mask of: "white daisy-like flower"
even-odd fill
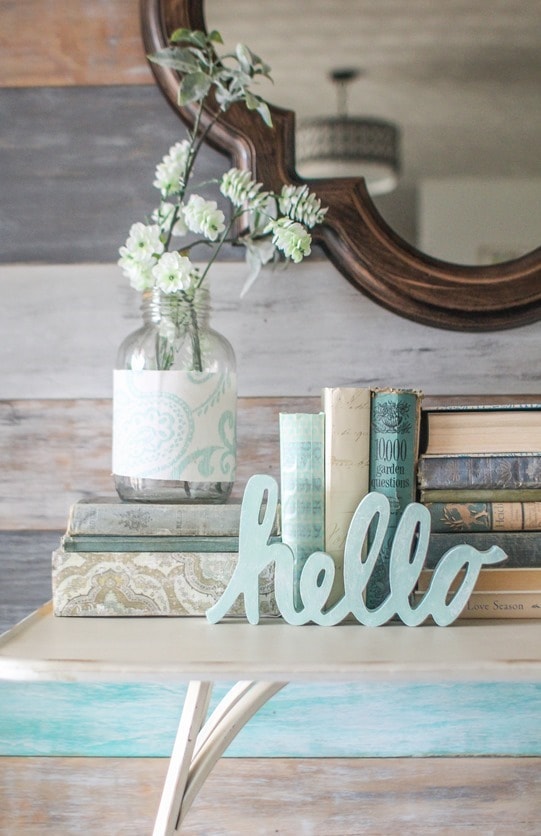
[[[178,252],[167,252],[162,255],[155,266],[152,269],[152,274],[157,288],[167,294],[176,292],[189,290],[192,284],[192,276],[194,269],[193,265],[189,258],[185,256],[181,256]]]
[[[184,218],[189,230],[195,233],[202,234],[211,241],[215,241],[218,237],[225,229],[225,218],[224,214],[218,207],[216,201],[208,201],[198,195],[192,195],[183,210]]]
[[[270,223],[268,228],[272,233],[273,237],[272,240],[276,247],[283,252],[286,257],[291,259],[295,263],[301,262],[305,256],[309,255],[311,251],[311,236],[303,225],[286,217],[282,217],[277,220]]]
[[[121,256],[117,263],[129,280],[131,286],[136,290],[141,292],[150,289],[154,286],[154,279],[152,273],[152,269],[156,263],[157,259],[151,258],[144,260],[137,260],[133,256],[125,247],[119,249]]]
[[[124,249],[136,260],[143,262],[162,253],[164,249],[164,245],[161,239],[161,231],[159,226],[155,224],[151,225],[146,225],[138,221],[131,226],[125,248],[119,249],[120,255]]]
[[[173,145],[156,168],[155,175],[154,186],[159,189],[163,197],[167,197],[171,195],[179,192],[184,183],[184,178],[188,159],[189,145],[189,141],[185,140]]]

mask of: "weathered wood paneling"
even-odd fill
[[[115,493],[111,475],[111,402],[106,400],[0,401],[0,530],[31,529],[65,529],[69,505],[81,497],[94,494]],[[239,405],[238,430],[239,464],[234,496],[240,498],[247,479],[255,472],[268,473],[279,477],[279,438],[278,411],[313,411],[315,398],[279,399],[256,399],[241,399]]]
[[[143,87],[114,86],[110,87],[0,89],[0,179],[2,190],[0,209],[0,262],[32,262],[59,263],[115,261],[132,223],[146,218],[158,202],[159,195],[153,184],[155,167],[172,144],[186,136],[183,124],[155,86]],[[205,145],[198,160],[199,178],[206,180],[220,175],[228,166],[226,158]]]
[[[515,393],[539,391],[541,376],[541,341],[539,324],[492,334],[477,334],[442,331],[398,318],[362,296],[328,263],[315,261],[264,274],[242,300],[238,298],[247,272],[244,263],[220,263],[212,272],[213,325],[228,337],[237,353],[239,388],[241,396],[320,395],[321,387],[342,385],[411,386],[432,394],[459,393]],[[131,331],[140,326],[139,295],[132,290],[116,265],[21,265],[0,265],[0,368],[0,398],[110,398],[112,393],[112,371],[119,343]]]
[[[438,835],[468,833],[502,836],[518,833],[528,836],[538,835],[541,812],[541,760],[533,759],[413,760],[409,759],[302,761],[290,760],[219,761],[182,826],[184,836],[268,836],[271,832],[285,836],[361,836],[382,836],[389,833]],[[151,832],[167,765],[165,760],[67,759],[1,759],[0,764],[0,832],[6,836],[23,833],[99,836],[104,833],[146,836]]]
[[[67,4],[43,0],[0,0],[0,85],[4,87],[58,85],[99,85],[152,83],[152,77],[147,65],[140,32],[139,12],[137,0],[70,0]]]

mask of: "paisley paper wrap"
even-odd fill
[[[149,370],[114,370],[113,471],[116,475],[163,480],[210,481],[234,481],[236,460],[236,375],[228,373],[196,372],[176,370],[159,371]]]

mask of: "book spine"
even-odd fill
[[[433,532],[490,531],[536,531],[541,530],[541,502],[469,502],[464,503],[442,502],[430,502],[426,504],[431,516],[431,528]]]
[[[331,597],[332,601],[340,599],[343,589],[343,566],[345,541],[353,515],[359,503],[368,492],[369,488],[370,426],[371,390],[367,388],[342,388],[323,388],[322,393],[322,406],[325,418],[325,550],[333,559],[337,568],[336,582]]]
[[[280,442],[281,498],[281,522],[282,540],[291,548],[294,558],[294,602],[296,607],[300,608],[299,580],[302,569],[307,559],[313,552],[323,551],[325,546],[324,529],[324,413],[311,414],[297,413],[291,414],[281,413],[279,417]]]
[[[539,592],[541,588],[541,567],[529,568],[485,568],[480,570],[473,592]],[[428,590],[435,570],[423,569],[420,574],[416,590],[420,592]],[[451,585],[450,591],[454,593],[462,582],[465,572],[461,570]]]
[[[426,568],[433,569],[447,551],[457,545],[466,544],[473,546],[480,551],[484,551],[495,545],[500,547],[507,555],[507,561],[501,564],[503,568],[516,567],[532,567],[541,566],[541,533],[533,532],[466,532],[462,533],[431,533],[425,563]]]
[[[240,503],[217,505],[146,504],[126,502],[91,502],[81,501],[71,505],[66,532],[69,535],[158,536],[200,536],[208,534],[219,536],[238,536],[240,517]]]
[[[419,500],[424,504],[435,502],[445,503],[450,502],[468,503],[477,502],[536,502],[541,501],[541,488],[515,489],[480,489],[476,488],[462,489],[424,489],[419,492]]]
[[[495,455],[464,455],[446,456],[424,455],[420,456],[418,467],[418,483],[420,488],[480,488],[484,489],[497,488],[519,489],[524,488],[538,488],[541,484],[541,456],[533,454]]]
[[[533,619],[541,618],[541,592],[473,592],[458,619]],[[417,606],[425,593],[415,591],[412,596],[412,605]]]
[[[223,553],[238,552],[239,537],[222,537],[208,536],[194,537],[158,536],[154,537],[122,536],[78,535],[76,536],[64,535],[61,541],[62,548],[67,552],[123,553],[146,552],[218,552]],[[278,536],[270,538],[269,542],[278,542],[282,539]]]
[[[372,393],[371,404],[370,450],[370,470],[369,489],[386,495],[390,501],[391,515],[388,529],[381,551],[366,589],[366,603],[372,609],[383,602],[389,593],[388,567],[393,538],[403,510],[416,496],[416,467],[418,456],[421,393],[411,390],[376,390]]]

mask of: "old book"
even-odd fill
[[[541,567],[527,568],[490,568],[480,569],[479,575],[472,592],[541,592]],[[433,570],[423,569],[420,574],[417,587],[420,592],[427,590],[433,577]],[[451,592],[456,591],[464,576],[464,572],[460,572],[450,587]]]
[[[426,504],[431,516],[431,532],[492,531],[498,531],[541,530],[541,502],[468,502],[464,503],[442,502],[430,502]]]
[[[458,619],[524,619],[541,618],[541,592],[473,592]],[[419,603],[424,593],[415,591],[412,596],[412,604],[415,605]]]
[[[369,491],[370,425],[371,390],[367,388],[338,387],[322,389],[322,406],[325,418],[325,551],[333,557],[340,579],[343,571],[344,545],[352,517],[359,503]],[[340,591],[337,583],[336,594],[338,598]]]
[[[444,455],[453,454],[492,453],[541,453],[541,409],[539,405],[525,404],[518,409],[515,403],[513,406],[470,406],[466,408],[444,408],[424,411],[425,437],[423,453]]]
[[[70,509],[66,534],[71,535],[83,535],[148,536],[199,536],[208,534],[218,536],[238,536],[241,504],[232,502],[221,505],[207,504],[195,505],[141,503],[122,501],[116,496],[82,499],[72,505]]]
[[[388,529],[381,551],[366,589],[366,602],[371,609],[382,603],[389,593],[388,567],[394,534],[404,508],[416,499],[416,467],[418,456],[420,415],[422,395],[419,391],[395,389],[373,390],[371,401],[370,456],[370,471],[369,486],[371,491],[376,491],[387,496],[390,502],[391,514]]]
[[[202,616],[222,595],[233,573],[238,558],[236,553],[204,552],[134,552],[97,553],[68,552],[59,547],[52,555],[52,575],[53,605],[56,616]],[[274,598],[274,575],[270,566],[260,576],[260,612],[266,616],[279,615]],[[241,596],[229,613],[233,616],[245,616],[244,603]]]
[[[453,547],[464,543],[473,546],[480,551],[484,551],[495,545],[500,547],[507,555],[507,561],[501,564],[501,567],[532,567],[541,566],[541,532],[533,531],[509,532],[496,531],[498,532],[471,532],[431,533],[425,563],[426,568],[434,568],[445,552]]]
[[[64,551],[89,552],[135,552],[139,551],[156,552],[238,552],[239,538],[231,536],[213,536],[209,535],[180,537],[181,536],[137,536],[63,535],[61,545]],[[269,542],[277,542],[282,539],[278,536],[271,538]]]
[[[281,523],[282,539],[293,551],[295,580],[294,589],[295,605],[298,609],[301,603],[298,586],[299,577],[306,560],[313,552],[325,550],[324,529],[324,508],[325,496],[324,473],[324,413],[279,413],[280,447]]]
[[[541,501],[541,487],[539,488],[517,489],[498,488],[489,489],[473,488],[463,489],[459,488],[423,489],[419,491],[419,501],[424,504],[435,502],[532,502]]]
[[[417,471],[419,487],[423,489],[472,488],[488,489],[493,488],[504,489],[541,488],[541,456],[537,454],[523,453],[515,454],[498,454],[442,455],[426,454],[420,456]]]

